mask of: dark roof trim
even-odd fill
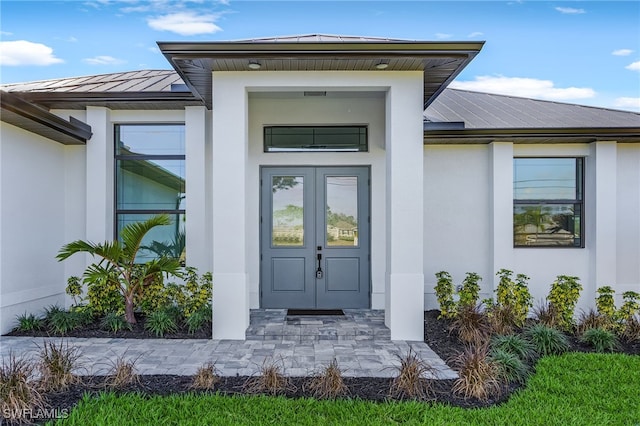
[[[476,129],[424,130],[424,144],[433,144],[472,143],[486,144],[495,141],[512,141],[516,143],[533,143],[537,142],[556,143],[565,143],[569,142],[580,143],[587,143],[597,141],[609,140],[621,142],[640,142],[640,127],[604,127],[599,128],[514,128],[492,129]]]
[[[101,102],[131,102],[150,101],[155,102],[168,101],[172,102],[181,101],[188,102],[199,101],[191,92],[22,92],[21,97],[29,101],[41,103],[54,101],[58,103],[63,102],[71,102],[69,103],[100,101]]]
[[[67,121],[38,106],[31,103],[14,94],[3,91],[0,91],[0,105],[3,113],[1,119],[6,122],[66,145],[79,144],[85,144],[88,139],[92,137],[91,127],[85,123],[72,117]]]

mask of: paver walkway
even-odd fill
[[[399,356],[406,355],[411,349],[436,370],[436,378],[444,379],[457,378],[456,374],[423,342],[392,341],[388,339],[358,340],[345,338],[345,334],[337,331],[329,335],[342,335],[344,340],[318,340],[314,341],[286,340],[247,340],[161,339],[83,338],[56,338],[0,337],[0,356],[4,358],[12,353],[17,356],[36,357],[45,340],[78,347],[82,355],[79,374],[107,374],[118,358],[133,359],[139,374],[162,374],[193,375],[205,362],[214,362],[221,376],[256,375],[264,362],[278,362],[287,376],[307,376],[336,358],[345,376],[360,377],[393,377],[398,371],[393,367],[400,365]]]

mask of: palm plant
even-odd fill
[[[101,258],[100,262],[89,265],[84,273],[84,281],[88,283],[105,281],[115,283],[124,299],[126,321],[130,324],[137,323],[134,315],[135,305],[135,297],[142,294],[146,286],[150,284],[157,276],[163,274],[180,276],[180,264],[178,259],[162,256],[142,264],[136,263],[136,258],[141,246],[143,238],[153,227],[171,225],[171,219],[167,214],[153,216],[146,221],[128,224],[121,231],[120,236],[121,240],[109,241],[102,243],[95,243],[79,240],[69,243],[61,248],[56,258],[60,261],[64,260],[76,253],[88,253],[95,257]]]

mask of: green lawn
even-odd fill
[[[530,379],[525,389],[512,396],[506,404],[490,408],[470,410],[446,406],[420,403],[373,403],[361,401],[343,400],[337,402],[255,396],[200,396],[190,395],[148,398],[138,395],[117,396],[108,393],[97,399],[86,399],[73,411],[68,419],[59,421],[58,425],[262,425],[340,425],[361,424],[372,425],[411,424],[466,425],[470,424],[507,425],[640,425],[640,356],[613,354],[593,354],[571,353],[557,357],[545,357],[538,362],[536,372]]]

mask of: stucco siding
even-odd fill
[[[66,154],[64,146],[2,122],[0,144],[0,187],[2,203],[0,207],[0,289],[1,299],[0,332],[8,332],[15,324],[15,316],[24,313],[35,313],[54,303],[64,306],[65,267],[54,258],[65,241],[65,200],[65,176]]]
[[[617,250],[617,276],[611,278],[610,286],[615,282],[618,292],[618,304],[621,300],[620,294],[625,291],[633,291],[640,292],[640,144],[619,144],[617,156]]]

